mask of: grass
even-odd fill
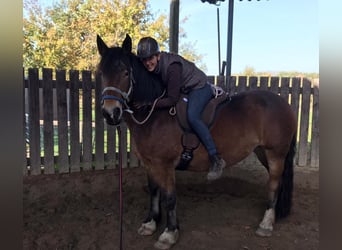
[[[54,151],[54,156],[58,156],[59,149],[58,142],[58,126],[54,126],[53,130],[54,130],[53,142],[54,146],[53,153]],[[40,149],[41,153],[40,154],[42,158],[44,155],[44,140],[43,125],[41,125],[40,128]],[[92,152],[94,155],[96,150],[95,139],[95,128],[92,128]],[[107,130],[105,130],[104,133],[104,152],[108,152],[107,147]],[[127,134],[127,150],[130,151],[130,134],[128,129]],[[118,136],[116,133],[116,152],[120,151],[119,150],[119,143]],[[26,143],[26,151],[29,152],[29,143]],[[68,143],[68,151],[70,155],[70,143]],[[82,135],[80,135],[80,145],[82,142]],[[70,140],[70,132],[68,132],[68,137]]]

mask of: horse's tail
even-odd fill
[[[291,144],[289,150],[285,159],[284,168],[283,175],[282,173],[282,178],[278,191],[278,195],[277,200],[276,209],[275,213],[277,218],[283,218],[289,215],[289,214],[291,210],[292,203],[293,181],[294,155],[295,157],[296,149],[296,134],[295,134],[292,139]]]

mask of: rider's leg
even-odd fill
[[[188,98],[188,102],[187,115],[189,124],[198,136],[203,144],[207,150],[211,164],[207,178],[209,180],[213,180],[219,178],[222,174],[222,170],[226,164],[224,160],[220,156],[217,151],[216,146],[208,128],[206,124],[202,121],[201,116],[202,112],[207,104],[213,96],[213,93],[210,85],[206,83],[205,87],[199,89],[195,89],[190,92]]]

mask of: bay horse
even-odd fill
[[[156,230],[161,218],[161,202],[165,203],[167,220],[165,229],[153,246],[160,249],[169,249],[177,242],[179,235],[179,226],[176,211],[175,167],[179,161],[182,150],[181,141],[182,131],[175,116],[170,115],[167,109],[154,110],[144,122],[139,122],[146,114],[146,110],[134,108],[134,103],[151,103],[162,95],[164,89],[159,78],[146,70],[138,57],[132,53],[132,40],[128,34],[120,47],[108,47],[99,35],[97,41],[98,51],[101,57],[97,70],[102,80],[102,112],[107,123],[111,125],[118,125],[125,121],[134,140],[135,153],[146,169],[150,196],[150,207],[147,216],[138,230],[139,235],[152,235]],[[293,179],[293,159],[295,154],[297,122],[293,111],[287,101],[278,95],[268,91],[256,90],[233,95],[229,103],[222,108],[212,126],[211,132],[218,149],[228,166],[232,166],[245,158],[253,152],[267,170],[269,175],[268,184],[268,201],[264,216],[255,233],[261,236],[271,236],[276,218],[286,217],[290,212],[292,201]],[[194,157],[188,168],[189,171],[208,171],[210,165],[206,149],[201,145],[194,152]]]

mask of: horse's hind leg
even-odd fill
[[[271,236],[273,229],[273,225],[275,221],[275,211],[277,200],[278,189],[280,184],[283,171],[284,167],[284,157],[280,157],[273,151],[269,150],[265,150],[265,155],[267,158],[267,163],[269,175],[268,187],[269,191],[268,196],[268,202],[266,211],[265,211],[263,219],[259,225],[259,227],[256,232],[257,235],[262,236]]]
[[[151,235],[155,232],[157,228],[157,224],[160,220],[161,219],[160,206],[160,198],[161,194],[159,186],[153,181],[151,177],[148,177],[148,184],[150,196],[150,206],[147,218],[144,221],[138,230],[139,235]]]
[[[254,152],[259,160],[266,169],[268,169],[268,164],[266,155],[265,150],[265,149],[260,146],[259,146],[254,149]]]

